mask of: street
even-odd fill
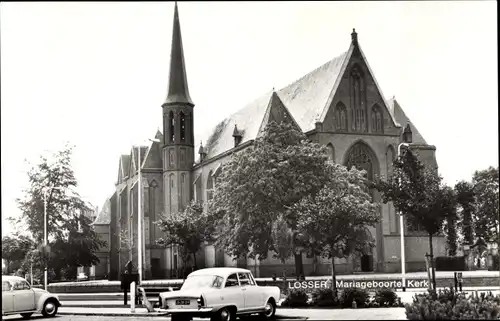
[[[404,308],[379,308],[375,309],[278,309],[276,319],[281,321],[292,320],[381,320],[406,320]],[[59,315],[53,319],[58,321],[87,320],[90,318],[93,320],[122,320],[126,319],[131,320],[170,320],[169,316],[107,316]],[[22,320],[21,316],[11,316],[2,318],[2,320]],[[31,319],[44,319],[39,315],[34,315]],[[249,318],[249,320],[260,320],[259,316]],[[208,319],[195,318],[194,321],[203,320]],[[64,313],[64,308],[60,308],[61,312]]]

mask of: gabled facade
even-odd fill
[[[165,278],[177,277],[182,264],[175,248],[161,249],[154,242],[163,235],[154,223],[162,214],[171,215],[183,210],[191,200],[207,202],[211,197],[223,165],[232,153],[250,146],[269,121],[287,121],[292,123],[312,140],[329,147],[331,159],[337,163],[366,170],[369,178],[379,175],[385,176],[390,172],[398,145],[402,140],[403,126],[409,123],[412,129],[414,146],[424,161],[437,167],[434,146],[428,145],[421,134],[405,114],[395,98],[385,99],[358,41],[358,34],[353,30],[348,50],[282,89],[271,91],[262,95],[219,123],[211,132],[201,137],[194,137],[193,120],[195,116],[195,105],[190,96],[183,50],[178,9],[175,4],[168,96],[162,105],[163,117],[163,132],[157,131],[156,137],[159,141],[140,148],[133,148],[129,154],[120,157],[116,190],[110,201],[110,241],[110,269],[116,275],[122,272],[127,260],[137,261],[137,198],[138,156],[140,152],[142,183],[142,210],[144,214],[144,275],[148,278]],[[381,222],[374,228],[368,229],[377,247],[367,253],[337,261],[339,273],[362,271],[400,272],[400,233],[399,218],[391,204],[383,204],[380,208]],[[294,271],[292,259],[284,265],[271,257],[260,262],[249,259],[236,260],[207,243],[197,257],[197,267],[236,266],[251,268],[257,276],[263,277],[286,270],[289,275]],[[424,257],[428,247],[427,239],[422,231],[408,231],[405,227],[407,271],[425,269]],[[330,263],[319,258],[313,266],[313,259],[303,258],[306,275],[312,273],[329,274]],[[435,246],[436,255],[444,254],[445,248],[443,237],[438,237]],[[377,201],[381,198],[376,191],[372,191],[372,198]],[[201,143],[195,156],[195,141]]]

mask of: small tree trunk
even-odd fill
[[[334,299],[337,299],[337,294],[336,279],[335,264],[334,257],[332,257],[332,287],[333,295]]]
[[[432,280],[432,287],[435,292],[436,290],[436,283],[434,265],[433,247],[432,240],[432,234],[429,234],[429,238],[430,254],[430,261]]]
[[[302,253],[294,253],[295,268],[296,274],[296,278],[299,280],[301,276],[304,276],[303,266],[302,257]]]
[[[197,263],[196,252],[193,252],[194,267],[195,271],[197,268]]]

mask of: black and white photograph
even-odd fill
[[[2,320],[52,319],[60,321],[107,320],[235,321],[242,320],[500,320],[500,250],[497,2],[492,0],[468,1],[300,1],[0,2]]]

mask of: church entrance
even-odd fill
[[[373,255],[369,254],[363,254],[361,257],[361,271],[364,272],[373,272]]]

